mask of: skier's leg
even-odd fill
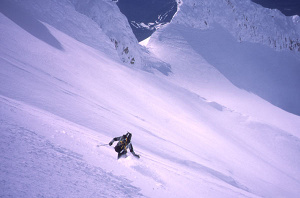
[[[122,150],[122,151],[118,153],[118,159],[124,156],[126,156],[127,151],[126,150]]]
[[[118,153],[118,160],[122,155],[122,153]]]

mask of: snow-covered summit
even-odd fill
[[[230,32],[237,40],[241,42],[245,41],[257,43],[262,43],[278,50],[283,50],[300,51],[300,39],[299,25],[293,21],[293,17],[287,17],[277,10],[268,9],[256,4],[249,0],[239,1],[241,0],[214,0],[216,1],[206,0],[201,1],[195,0],[184,0],[177,15],[173,20],[173,22],[182,24],[196,28],[203,29],[207,29],[213,26],[214,23],[218,23],[230,31]]]

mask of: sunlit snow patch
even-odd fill
[[[130,156],[126,156],[128,157],[121,157],[119,160],[118,158],[118,162],[126,166],[126,167],[130,167],[137,166],[140,164],[138,160],[139,159],[134,158],[136,157]]]
[[[143,46],[147,46],[148,43],[150,39],[150,37],[149,37],[144,40],[140,42],[138,43]]]

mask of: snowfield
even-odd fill
[[[294,93],[299,84],[300,55],[293,51],[278,51],[256,42],[248,49],[249,43],[238,45],[238,41],[230,38],[230,30],[213,23],[211,28],[203,30],[180,24],[180,17],[154,34],[146,47],[139,46],[132,36],[126,38],[123,44],[134,51],[129,56],[138,56],[142,61],[132,65],[121,59],[126,57],[110,37],[110,32],[120,39],[123,33],[115,30],[114,26],[124,28],[125,16],[121,15],[113,1],[84,1],[94,9],[79,6],[78,1],[56,0],[44,0],[44,4],[35,0],[19,1],[5,1],[0,2],[0,149],[0,197],[168,197],[271,197],[298,197],[300,193],[300,117],[283,110],[257,95],[257,84],[264,84],[263,78],[275,78],[265,84],[289,98],[298,97],[300,92]],[[128,131],[133,134],[132,143],[136,153],[142,156],[138,160],[129,153],[127,158],[117,160],[117,154],[111,146],[104,146],[114,137],[122,135]],[[112,9],[107,24],[105,18],[88,18],[99,11],[101,2]],[[273,76],[264,63],[269,60],[277,53],[277,58],[285,64],[275,65],[278,70]],[[257,55],[257,50],[266,55],[250,64],[258,65],[252,70],[246,59]],[[212,39],[221,34],[224,39],[215,44]],[[291,86],[292,94],[281,85],[281,81]],[[237,73],[229,66],[233,63],[239,64]],[[117,23],[108,23],[115,20],[113,16],[124,17]],[[129,28],[124,35],[132,34]],[[286,73],[278,79],[279,73]],[[270,95],[270,100],[276,96]]]

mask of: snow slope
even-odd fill
[[[92,20],[74,9],[73,4],[56,0],[49,1],[53,10],[48,10],[49,5],[0,2],[0,12],[0,82],[0,128],[0,197],[208,197],[298,197],[300,186],[299,154],[300,148],[299,133],[300,121],[299,117],[281,110],[258,97],[234,86],[213,66],[200,56],[175,33],[172,46],[168,48],[170,55],[159,61],[146,50],[150,64],[156,61],[160,64],[164,62],[172,66],[172,75],[168,76],[154,70],[150,72],[123,64],[105,32]],[[112,147],[96,145],[108,143],[113,137],[121,135],[127,131],[133,132],[133,145],[136,152],[142,157],[138,160],[129,155],[126,159],[116,160],[116,154]],[[163,40],[163,34],[157,37],[162,39],[161,45],[153,40],[151,51],[157,55],[164,51],[171,39]],[[34,14],[29,14],[28,10],[39,10],[47,21]],[[64,11],[69,16],[60,20],[56,11]],[[74,34],[91,30],[91,34],[85,33],[78,40]],[[267,110],[263,112],[257,113],[261,107]],[[6,12],[16,9],[20,12]],[[96,33],[102,36],[93,38]],[[63,24],[65,31],[59,28]]]

